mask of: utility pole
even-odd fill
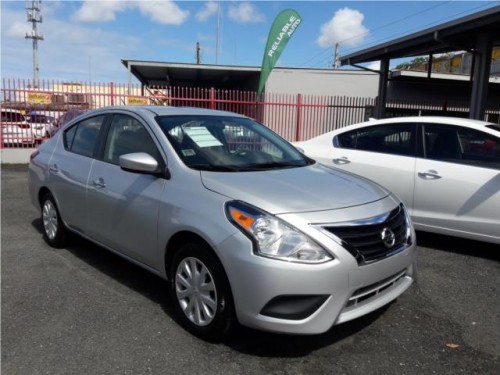
[[[200,45],[198,41],[196,44],[196,64],[201,64],[200,47]]]
[[[37,23],[42,23],[41,4],[41,0],[25,0],[25,7],[27,11],[27,21],[32,23],[32,29],[31,33],[26,33],[25,39],[32,39],[33,49],[33,84],[34,88],[39,88],[39,76],[38,53],[38,41],[44,39],[42,34],[38,32],[37,27]]]
[[[340,56],[339,47],[339,43],[336,43],[335,47],[334,58],[333,68],[336,69],[340,69],[341,65],[340,64]]]
[[[221,1],[219,0],[218,3],[217,18],[216,37],[216,50],[215,63],[217,66],[218,62],[219,50],[220,26],[221,8]]]

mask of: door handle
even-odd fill
[[[54,164],[49,167],[49,172],[55,174],[59,172],[59,170],[56,164]]]
[[[350,162],[347,157],[342,157],[340,158],[336,158],[332,160],[334,164],[338,165],[342,165],[350,163]]]
[[[418,172],[418,176],[424,179],[426,179],[433,180],[442,178],[443,177],[439,175],[437,171],[433,170],[430,170],[426,172]]]
[[[104,181],[102,177],[96,178],[98,179],[93,180],[93,185],[97,188],[101,189],[106,187],[106,183]]]

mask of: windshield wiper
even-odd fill
[[[240,168],[234,166],[226,165],[221,165],[201,164],[192,164],[187,167],[198,170],[213,171],[221,171],[234,172],[240,170]]]
[[[261,170],[289,168],[303,167],[304,166],[308,164],[297,164],[297,162],[267,162],[265,163],[254,163],[245,165],[240,168],[247,170],[249,169],[252,170]]]

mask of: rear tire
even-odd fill
[[[184,328],[193,334],[207,341],[219,341],[229,333],[234,323],[234,306],[231,291],[227,277],[219,261],[207,246],[197,243],[186,243],[180,247],[174,256],[170,267],[171,291],[171,296],[177,316]]]
[[[57,248],[62,248],[67,244],[68,232],[62,221],[54,198],[51,193],[48,193],[43,196],[41,203],[42,215],[42,221],[44,233],[44,240],[51,246]]]

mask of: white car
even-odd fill
[[[397,195],[404,202],[412,217],[415,229],[500,244],[500,125],[475,120],[445,117],[405,117],[371,121],[342,128],[294,145],[307,155],[322,163],[366,177],[384,186]]]
[[[54,128],[56,120],[54,116],[51,115],[44,112],[36,111],[31,111],[26,114],[26,119],[30,126],[32,130],[36,141],[40,142],[44,139],[50,138]]]
[[[33,131],[25,116],[18,109],[1,108],[1,114],[0,121],[2,129],[2,141],[5,146],[10,146],[26,144],[27,145],[33,145],[35,141]]]

